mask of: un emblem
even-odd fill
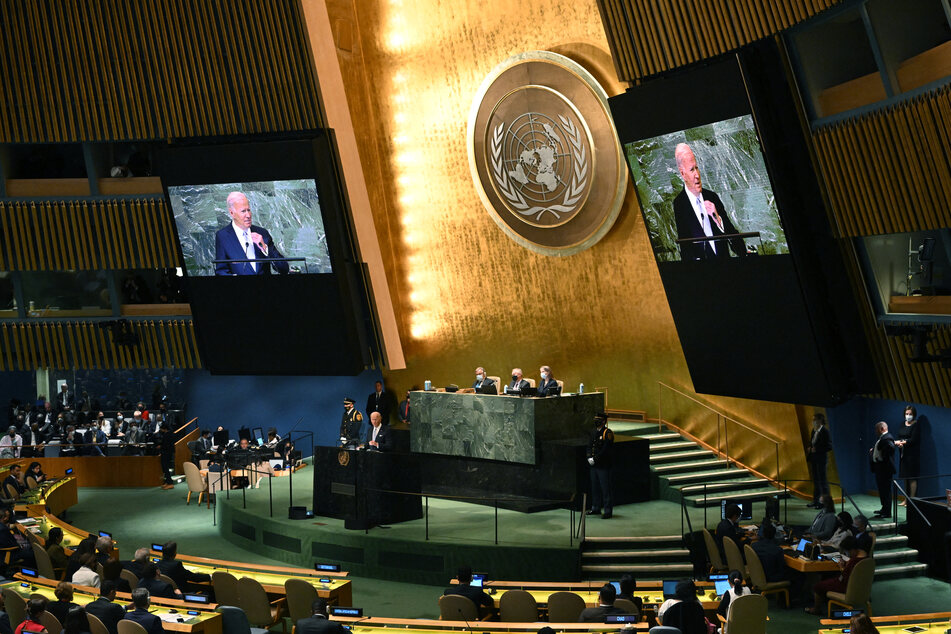
[[[516,242],[537,252],[552,255],[570,255],[593,245],[610,229],[620,209],[627,188],[627,174],[603,89],[581,66],[558,54],[540,51],[515,56],[493,70],[482,85],[470,115],[468,133],[470,168],[483,202],[500,228]]]

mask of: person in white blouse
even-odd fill
[[[80,567],[73,575],[70,581],[75,585],[99,588],[101,579],[95,569],[97,561],[95,553],[86,553],[80,557]]]

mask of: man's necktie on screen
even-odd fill
[[[712,228],[710,222],[710,216],[706,213],[703,201],[701,197],[697,196],[696,201],[701,214],[703,231],[705,236],[709,237],[713,235]],[[714,254],[716,253],[716,247],[713,241],[707,241],[706,243]]]
[[[254,254],[250,239],[247,230],[244,233],[244,244],[246,257],[249,259],[254,259]],[[249,263],[252,270],[256,272],[256,263]]]

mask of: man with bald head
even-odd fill
[[[229,194],[226,201],[231,223],[216,232],[216,260],[254,260],[250,262],[219,262],[215,267],[215,275],[251,275],[270,274],[272,265],[279,273],[286,274],[289,270],[288,262],[282,260],[274,262],[268,260],[283,257],[274,244],[269,232],[263,228],[252,224],[251,206],[245,193],[235,191]]]
[[[727,214],[722,202],[715,193],[702,187],[702,180],[696,158],[690,146],[684,142],[676,146],[674,155],[679,173],[684,184],[684,188],[676,197],[673,202],[678,238],[683,239],[711,237],[738,233]],[[746,253],[744,240],[739,238],[731,239],[680,243],[681,261],[728,258],[730,249],[739,257],[744,257]]]

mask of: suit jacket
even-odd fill
[[[707,630],[703,606],[699,601],[682,601],[671,606],[664,614],[662,621],[663,626],[675,627],[679,629],[682,634],[706,634]]]
[[[786,568],[783,550],[775,540],[760,539],[752,543],[753,549],[759,558],[762,565],[767,582],[774,582],[786,580]]]
[[[296,622],[296,634],[347,634],[347,630],[338,622],[329,620],[325,617],[318,617],[313,616],[300,619]]]
[[[529,382],[525,379],[522,379],[517,382],[513,380],[508,383],[509,390],[526,390],[530,388]]]
[[[828,426],[824,425],[818,430],[813,432],[810,438],[810,441],[813,453],[827,453],[832,449],[831,438]]]
[[[494,608],[494,600],[480,588],[472,586],[468,584],[459,584],[451,586],[444,591],[444,595],[460,595],[470,599],[475,604],[477,608],[481,606],[490,609]]]
[[[57,600],[48,602],[46,610],[55,616],[61,624],[65,622],[66,616],[71,608],[79,606],[72,602],[65,602]]]
[[[289,266],[286,261],[268,262],[269,259],[283,257],[274,244],[270,234],[262,227],[251,225],[249,232],[260,234],[268,249],[268,255],[264,254],[255,243],[253,247],[257,263],[257,273],[253,269],[251,263],[220,263],[215,265],[215,275],[252,275],[271,274],[271,265],[280,273],[285,274],[289,272]],[[247,259],[247,255],[235,232],[231,223],[230,223],[215,233],[216,250],[215,255],[215,260]]]
[[[723,519],[718,525],[716,531],[716,543],[725,561],[725,555],[723,547],[723,538],[727,537],[733,540],[742,551],[743,543],[741,539],[736,526],[729,519]]]
[[[547,396],[549,388],[553,386],[558,387],[557,381],[551,378],[546,380],[542,381],[538,384],[537,393],[538,396]],[[559,387],[556,391],[559,395],[561,391]]]
[[[895,473],[894,456],[896,447],[892,436],[888,431],[877,439],[876,444],[880,448],[882,461],[874,461],[874,452],[875,446],[873,446],[869,456],[871,470],[876,473],[880,472],[890,474]]]
[[[174,591],[173,586],[157,578],[155,579],[140,579],[137,587],[146,588],[149,592],[150,596],[154,596],[173,599],[177,598]]]
[[[124,618],[136,622],[144,628],[148,634],[157,634],[165,632],[161,620],[158,616],[151,614],[146,610],[136,609],[126,614]]]
[[[374,428],[372,424],[368,426],[365,443],[367,449],[373,449],[381,451],[387,451],[392,449],[392,437],[390,433],[389,425],[385,424],[381,424],[377,435],[376,442],[378,443],[378,447],[371,447],[368,443],[372,440]]]
[[[389,392],[385,390],[380,393],[379,399],[377,399],[376,392],[370,394],[367,399],[366,414],[368,418],[372,412],[376,411],[380,413],[384,424],[389,423],[391,410],[391,396]]]
[[[103,597],[100,597],[85,606],[86,611],[99,619],[111,634],[117,634],[118,630],[118,622],[124,618],[126,614],[126,610],[118,603],[114,603]]]
[[[398,410],[398,417],[400,421],[406,423],[410,422],[409,417],[410,408],[408,399],[405,399],[399,403]]]
[[[475,381],[471,387],[478,393],[483,394],[489,394],[498,395],[498,388],[495,383],[495,381],[485,376],[480,387],[479,382]]]
[[[582,611],[579,618],[579,622],[596,623],[604,623],[605,616],[610,615],[618,615],[629,614],[625,610],[612,606],[599,606],[586,608]]]
[[[210,575],[202,573],[197,573],[190,571],[184,567],[180,561],[172,559],[162,559],[157,564],[160,572],[173,580],[179,589],[185,588],[188,582],[206,582],[210,580]]]
[[[726,241],[717,241],[715,254],[709,242],[680,243],[681,260],[721,259],[728,258],[730,248],[739,257],[746,257],[746,251],[744,239],[737,238]],[[697,238],[705,236],[702,226],[690,201],[686,190],[682,189],[673,202],[674,213],[677,229],[678,239]],[[723,231],[719,228],[716,222],[711,218],[710,223],[713,236],[738,233],[726,212],[722,202],[714,192],[703,188],[701,192],[704,200],[712,202],[723,223]]]

